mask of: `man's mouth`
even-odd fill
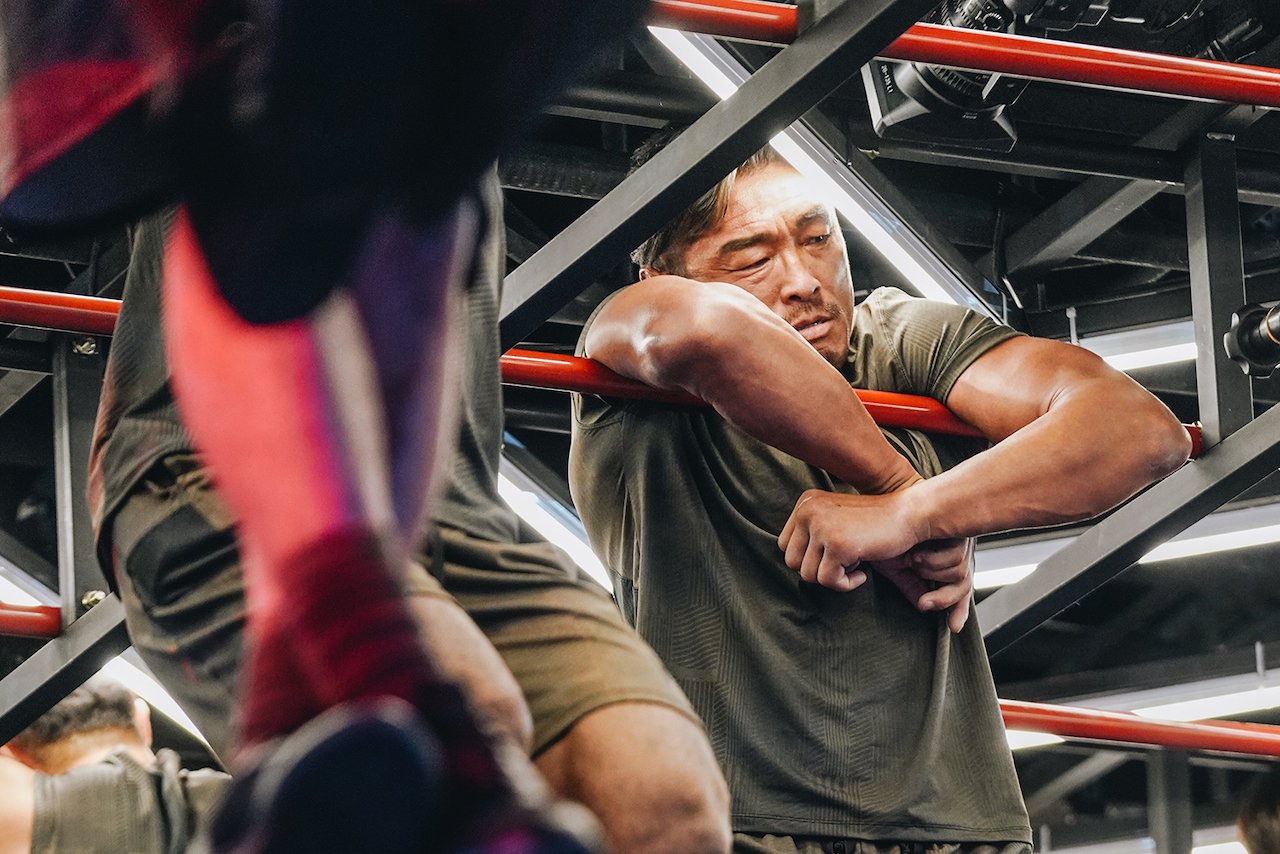
[[[831,318],[825,317],[806,321],[793,326],[805,339],[811,342],[816,339],[821,337],[826,334],[832,322]]]

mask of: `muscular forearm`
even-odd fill
[[[1045,414],[957,467],[910,490],[909,505],[922,539],[972,536],[1013,529],[1066,523],[1090,518],[1108,510],[1186,462],[1190,443],[1184,429],[1160,403],[1124,381],[1102,379],[1076,387],[1058,398]]]
[[[587,337],[587,353],[622,374],[656,386],[686,391],[706,401],[730,422],[764,442],[827,471],[865,492],[883,492],[897,489],[917,476],[907,460],[891,448],[845,379],[794,330],[751,296],[731,286],[661,277],[644,281],[615,299],[628,302],[606,308]],[[689,288],[699,288],[696,299],[690,299]]]

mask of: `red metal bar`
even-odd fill
[[[1169,748],[1242,754],[1280,758],[1280,727],[1220,721],[1183,722],[1163,721],[1143,718],[1127,713],[1014,701],[1000,700],[1000,707],[1006,728],[1037,731],[1065,737],[1149,745]]]
[[[40,638],[53,638],[61,633],[61,609],[54,606],[23,606],[0,603],[0,635],[7,635]]]
[[[1280,108],[1280,70],[1238,64],[1110,48],[982,31],[917,24],[881,53],[884,58],[924,62],[966,69],[1007,73],[1015,76],[1198,99]]]
[[[1058,82],[1197,99],[1280,108],[1280,70],[1216,61],[1181,57],[918,23],[880,53],[882,58],[919,62]],[[655,0],[649,19],[664,26],[732,38],[788,43],[795,38],[795,7],[749,0]]]
[[[797,29],[796,7],[777,3],[748,0],[654,0],[650,7],[649,22],[655,25],[735,39],[776,43],[789,43],[794,39]]]
[[[100,335],[112,335],[119,310],[119,300],[0,286],[0,323],[77,333]]]
[[[593,360],[570,356],[513,349],[501,357],[503,381],[511,384],[580,392],[605,396],[643,399],[678,404],[701,405],[700,400],[687,394],[656,389],[619,375]],[[972,436],[982,435],[977,429],[957,418],[941,404],[931,398],[866,390],[855,391],[877,424],[904,427],[932,432]]]
[[[592,360],[555,354],[513,349],[501,357],[503,382],[509,384],[681,404],[700,405],[701,401],[687,395],[653,388],[621,376]],[[0,323],[36,327],[83,334],[111,335],[119,310],[119,300],[74,295],[0,286]],[[977,429],[953,416],[943,405],[929,398],[867,390],[856,391],[876,423],[938,433],[979,436]],[[1197,425],[1186,425],[1193,441],[1193,457],[1200,453],[1200,431]]]

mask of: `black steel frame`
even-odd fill
[[[1183,175],[1171,175],[1171,154],[1136,152],[1125,170],[1153,169],[1131,181],[1103,178],[1087,181],[1069,200],[1009,239],[1010,269],[1029,270],[1098,235],[1124,214],[1098,212],[1107,205],[1130,211],[1153,193],[1181,186],[1188,195],[1190,256],[1194,284],[1210,293],[1205,307],[1195,309],[1207,362],[1220,380],[1203,403],[1212,449],[1199,460],[1141,495],[1045,562],[1027,580],[993,594],[978,610],[993,654],[1123,571],[1146,551],[1203,517],[1280,466],[1280,407],[1253,417],[1240,409],[1240,387],[1220,373],[1220,311],[1233,309],[1240,277],[1219,249],[1239,249],[1238,209],[1234,244],[1224,238],[1232,226],[1213,212],[1230,210],[1253,191],[1238,187],[1239,170],[1228,139],[1202,138]],[[934,0],[846,0],[751,77],[734,97],[713,106],[667,149],[608,193],[590,212],[557,236],[508,277],[502,310],[504,343],[514,344],[582,289],[596,272],[619,257],[783,127],[798,118],[934,4]],[[0,743],[17,731],[127,644],[120,601],[112,595],[83,615],[76,603],[87,590],[105,588],[94,559],[82,500],[87,438],[98,390],[74,339],[56,340],[48,369],[55,376],[60,564],[68,626],[0,684]],[[1248,121],[1252,111],[1192,105],[1144,141],[1146,148],[1173,151],[1215,121]],[[5,360],[28,356],[35,360],[11,365],[35,376],[44,374],[44,353],[16,352]],[[941,149],[896,147],[959,165],[966,155]],[[1067,209],[1086,224],[1053,241],[1063,230],[1053,226]],[[1259,190],[1261,200],[1280,201],[1280,186]],[[1064,171],[1089,171],[1092,167],[1063,165]],[[968,165],[994,160],[983,154]]]
[[[846,0],[755,73],[732,97],[716,104],[670,145],[633,174],[506,278],[501,313],[503,347],[515,345],[588,284],[596,273],[631,250],[675,214],[853,74],[880,49],[928,12],[933,0]]]

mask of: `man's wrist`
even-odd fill
[[[874,489],[879,494],[886,494],[905,490],[924,480],[905,458],[895,454],[898,458],[897,462],[886,472],[880,478]]]
[[[912,533],[917,543],[925,542],[934,539],[932,516],[930,508],[931,494],[927,480],[918,476],[906,487],[893,493],[904,527]]]

